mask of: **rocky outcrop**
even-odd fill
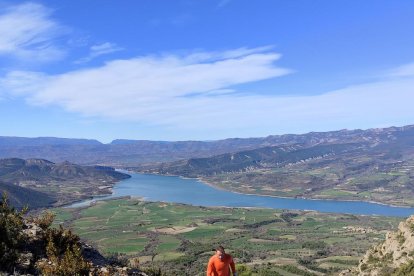
[[[368,250],[360,262],[359,266],[352,271],[345,271],[340,275],[378,276],[389,275],[414,275],[414,271],[410,274],[400,274],[399,272],[403,266],[404,267],[414,261],[414,216],[410,216],[407,220],[400,223],[396,232],[389,232],[386,234],[386,238],[384,242]]]
[[[112,275],[125,276],[129,275],[144,276],[149,276],[138,268],[139,263],[131,263],[127,266],[118,260],[108,259],[103,256],[93,247],[82,241],[78,240],[77,236],[72,234],[69,230],[60,229],[61,233],[58,231],[51,231],[38,222],[41,220],[31,219],[23,221],[21,232],[24,243],[13,248],[17,258],[13,263],[12,269],[6,267],[0,263],[0,276],[13,275],[24,275],[28,276],[33,275],[81,275],[106,276]],[[66,239],[75,241],[79,250],[81,256],[78,263],[73,263],[77,258],[73,258],[71,263],[67,261],[63,263],[57,258],[49,256],[49,252],[45,252],[50,245],[47,241],[47,237],[51,237],[53,234],[61,242]],[[50,268],[66,265],[83,265],[87,269],[79,273],[71,273],[70,269],[65,270],[65,272],[59,271],[59,273],[55,273],[56,271]],[[5,244],[0,236],[0,242],[3,246]],[[71,247],[68,242],[67,248]],[[15,219],[20,219],[16,215]],[[55,233],[60,233],[58,237]],[[58,251],[57,247],[53,247]],[[65,255],[64,258],[70,255]]]

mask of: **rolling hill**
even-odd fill
[[[100,166],[81,166],[67,162],[59,163],[55,163],[42,159],[30,159],[26,160],[15,158],[9,159],[0,159],[0,180],[3,184],[0,190],[10,191],[10,193],[16,202],[22,202],[16,193],[21,195],[29,201],[35,201],[37,196],[44,202],[49,202],[49,197],[58,205],[68,203],[95,195],[104,194],[108,194],[113,184],[130,176],[114,170],[113,168]],[[31,190],[38,191],[31,194]]]
[[[47,207],[51,206],[56,200],[52,197],[44,193],[36,191],[35,190],[22,187],[13,184],[2,182],[0,180],[0,190],[2,194],[6,194],[10,204],[16,208],[20,209],[26,206],[32,209]]]

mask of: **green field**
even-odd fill
[[[100,201],[94,206],[82,209],[56,209],[58,223],[64,223],[71,228],[85,240],[94,245],[104,254],[110,255],[114,253],[123,254],[129,258],[138,258],[141,266],[158,266],[168,275],[204,275],[204,270],[213,247],[222,243],[233,255],[239,264],[245,265],[257,275],[335,275],[341,270],[355,265],[368,248],[384,239],[387,230],[395,229],[401,218],[395,218],[347,215],[343,214],[325,214],[308,211],[292,211],[268,209],[224,208],[210,208],[155,202],[144,202],[132,199]]]

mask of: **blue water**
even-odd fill
[[[141,197],[149,201],[159,201],[190,204],[200,206],[217,206],[240,207],[260,207],[280,209],[309,210],[313,210],[323,212],[346,213],[351,214],[370,215],[393,216],[405,217],[414,214],[414,208],[395,207],[373,203],[354,201],[316,200],[300,199],[292,199],[240,194],[216,189],[201,182],[195,179],[184,179],[179,177],[129,173],[132,177],[122,181],[114,186],[112,195],[103,197],[99,197],[71,205],[70,207],[76,207],[87,206],[93,201],[125,196]]]

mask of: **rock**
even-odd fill
[[[414,260],[414,216],[410,216],[407,220],[400,223],[396,232],[387,232],[385,241],[383,243],[378,245],[373,248],[369,249],[361,261],[355,274],[362,276],[390,275],[394,270],[402,265]]]
[[[104,266],[109,265],[109,264],[108,260],[99,253],[98,250],[97,250],[88,244],[83,242],[81,242],[82,255],[85,259],[86,260],[96,266]]]
[[[23,233],[27,235],[30,240],[38,240],[42,238],[43,230],[40,226],[35,223],[29,222],[25,224],[27,228],[23,230]]]
[[[19,270],[23,270],[24,271],[29,270],[30,267],[33,261],[33,255],[31,252],[27,252],[25,253],[21,253],[19,257],[18,264]]]

